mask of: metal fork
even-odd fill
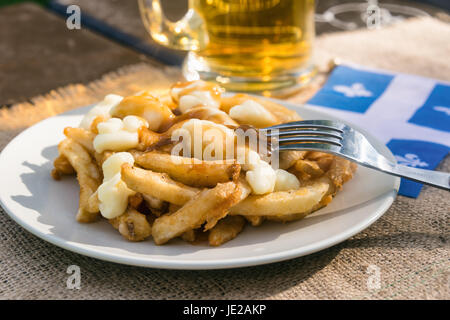
[[[405,178],[446,190],[450,190],[450,174],[442,172],[421,169],[400,165],[387,159],[366,139],[364,135],[350,127],[340,122],[325,120],[310,120],[306,121],[299,121],[282,124],[260,129],[269,138],[274,138],[278,140],[278,146],[274,147],[280,151],[291,150],[307,150],[331,153],[370,168],[393,175]]]

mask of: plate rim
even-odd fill
[[[383,215],[391,206],[397,196],[400,184],[400,178],[394,177],[393,189],[390,193],[386,193],[383,205],[377,208],[375,213],[370,219],[366,219],[338,234],[314,243],[298,248],[246,258],[214,260],[211,263],[203,261],[187,260],[179,261],[175,260],[153,259],[148,259],[130,256],[126,256],[112,252],[106,252],[100,249],[94,248],[86,248],[85,245],[80,245],[76,243],[52,234],[47,234],[27,223],[8,206],[8,200],[4,198],[3,193],[0,193],[0,204],[10,218],[23,228],[32,234],[43,240],[66,250],[89,257],[105,261],[127,265],[149,268],[154,268],[174,270],[201,270],[230,269],[269,264],[292,259],[311,254],[326,249],[342,242],[366,229]],[[92,107],[94,104],[79,107],[45,119],[31,126],[24,130],[11,140],[3,149],[0,154],[0,166],[3,161],[5,152],[9,149],[15,140],[19,139],[29,131],[40,125],[44,122],[63,116],[72,115],[81,109]],[[306,109],[326,117],[331,117],[350,124],[350,123],[333,115],[328,115],[324,112],[313,108],[305,104],[301,105],[271,98],[261,97],[264,99],[270,100],[295,110],[301,113],[301,108]],[[391,151],[375,137],[357,125],[351,124],[352,126],[361,131],[372,141],[377,141],[385,150],[391,159],[395,159]]]

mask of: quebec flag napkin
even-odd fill
[[[361,66],[343,65],[335,68],[324,86],[307,104],[319,108],[340,118],[356,124],[371,133],[385,143],[395,156],[399,164],[425,169],[434,169],[450,150],[450,83],[417,76],[370,69]],[[419,195],[422,185],[402,178],[399,194],[415,198]]]

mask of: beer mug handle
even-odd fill
[[[172,22],[166,18],[162,10],[160,0],[138,0],[139,7],[142,19],[145,26],[154,40],[159,43],[170,48],[181,50],[188,50],[195,51],[202,47],[206,42],[207,38],[202,20],[190,4],[188,11],[180,21]]]

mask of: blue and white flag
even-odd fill
[[[324,86],[307,104],[346,120],[364,128],[385,143],[395,156],[399,164],[425,169],[434,169],[450,150],[450,83],[417,76],[370,69],[358,66],[343,65],[335,68]],[[419,195],[422,185],[402,178],[399,194],[415,198]]]

